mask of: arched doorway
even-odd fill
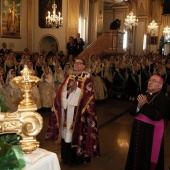
[[[50,51],[51,47],[51,45],[54,45],[57,52],[59,49],[59,44],[57,38],[52,35],[45,35],[45,37],[44,35],[40,41],[40,43],[39,48],[40,46],[39,51],[41,55],[41,51],[44,49],[47,53]]]

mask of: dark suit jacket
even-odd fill
[[[80,54],[83,50],[83,47],[85,44],[82,38],[79,38],[79,41],[76,37],[74,40],[75,44],[77,44],[76,47],[77,45],[76,55]]]
[[[5,49],[4,51],[3,47],[1,50],[0,48],[0,53],[4,55],[4,54],[8,54],[9,53],[9,49]]]

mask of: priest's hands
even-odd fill
[[[137,98],[138,102],[138,106],[139,110],[146,102],[147,104],[147,99],[146,95],[140,94],[140,96],[139,94]]]
[[[77,88],[77,82],[73,81],[73,83],[71,87],[72,91],[76,90]]]
[[[73,91],[77,89],[77,82],[73,81],[70,83],[70,84],[67,94],[69,94],[73,92]]]

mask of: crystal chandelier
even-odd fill
[[[129,14],[129,16],[128,14],[125,20],[125,23],[124,23],[127,28],[128,29],[132,29],[132,26],[137,26],[138,24],[138,19],[136,19],[136,17],[133,13],[133,12],[132,10]]]
[[[46,18],[46,26],[49,27],[58,28],[62,26],[62,22],[63,18],[62,19],[61,14],[59,11],[57,16],[56,12],[57,6],[57,4],[55,2],[55,0],[54,1],[53,5],[52,3],[52,10],[53,8],[52,15],[49,10],[48,13],[48,14]]]
[[[170,27],[166,26],[163,31],[163,34],[168,37],[170,37]]]
[[[152,20],[152,22],[148,25],[149,31],[150,31],[154,30],[158,28],[158,24],[154,21],[156,20]]]

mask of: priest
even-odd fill
[[[125,170],[130,170],[134,169],[139,170],[164,170],[164,120],[166,119],[170,120],[170,102],[168,98],[165,94],[161,92],[163,85],[163,80],[159,75],[154,75],[149,78],[148,84],[148,93],[138,95],[138,102],[137,106],[133,107],[131,111],[135,116],[133,124],[130,143]]]
[[[64,81],[59,89],[57,94],[55,98],[55,107],[57,111],[58,128],[59,128],[58,140],[62,139],[61,140],[61,158],[64,164],[80,164],[84,162],[90,162],[92,157],[98,157],[100,154],[98,135],[97,118],[95,106],[94,92],[91,78],[89,73],[84,71],[86,64],[83,58],[76,58],[74,64],[74,73],[67,77]]]

